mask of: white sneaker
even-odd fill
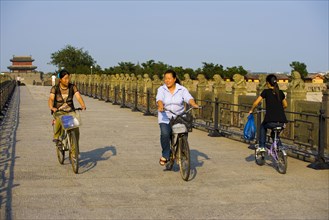
[[[266,151],[264,147],[258,147],[257,150],[257,152],[265,152]]]

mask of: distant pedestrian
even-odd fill
[[[56,77],[54,73],[51,77],[52,81],[52,86],[55,86]]]
[[[20,86],[21,82],[21,77],[18,75],[16,78],[17,85]]]

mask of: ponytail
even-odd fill
[[[273,87],[274,87],[273,92],[276,96],[279,102],[281,101],[280,92],[280,91],[277,81],[277,77],[273,74],[271,74],[266,77],[266,81]]]

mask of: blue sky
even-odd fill
[[[254,72],[287,72],[291,70],[289,64],[294,61],[305,63],[309,72],[329,71],[328,0],[296,1],[39,1],[7,1],[1,0],[1,55],[1,71],[8,71],[7,66],[11,65],[10,59],[15,55],[31,55],[35,59],[34,63],[39,71],[48,72],[56,70],[55,66],[49,65],[51,54],[69,45],[88,51],[97,63],[103,68],[114,66],[121,62],[142,63],[152,59],[156,61],[160,61],[170,65],[196,69],[202,66],[202,62],[220,64],[226,67],[241,66]]]

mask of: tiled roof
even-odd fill
[[[24,62],[29,61],[31,62],[32,61],[33,63],[34,59],[33,60],[31,56],[15,56],[11,59],[10,60],[11,62],[18,61]]]
[[[20,69],[36,69],[37,67],[38,66],[25,65],[22,65],[18,66],[8,66],[7,68],[11,70],[14,70],[17,69],[15,70]]]

